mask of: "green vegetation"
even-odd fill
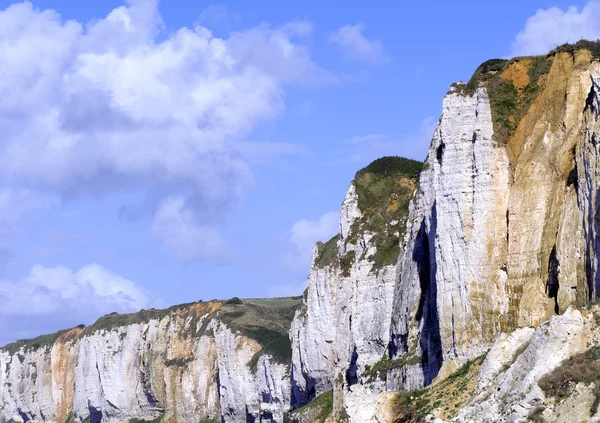
[[[168,367],[183,367],[187,364],[195,359],[194,355],[189,357],[183,358],[178,358],[167,360],[165,361],[165,365]]]
[[[64,334],[73,329],[64,329],[52,334],[44,335],[31,339],[27,339],[19,340],[13,343],[8,344],[0,349],[6,352],[13,356],[16,353],[22,348],[26,351],[31,350],[37,350],[41,348],[46,348],[50,347]],[[82,328],[85,326],[81,325],[77,328]]]
[[[225,302],[225,304],[230,305],[239,305],[243,304],[242,300],[241,300],[237,297],[233,297]]]
[[[567,52],[573,54],[575,51],[584,49],[589,50],[594,58],[600,58],[600,40],[592,41],[583,39],[573,44],[566,43],[562,45],[551,51],[548,55],[554,55],[558,53]]]
[[[549,72],[553,58],[549,56],[535,56],[533,57],[520,57],[509,60],[497,59],[488,60],[479,66],[467,84],[454,84],[454,88],[459,94],[472,96],[482,83],[485,86],[489,95],[494,131],[494,136],[497,142],[506,143],[515,131],[520,121],[525,115],[533,102],[541,91],[540,78]],[[528,78],[527,84],[522,87],[518,87],[508,78],[501,77],[509,67],[518,62],[522,62],[526,72],[521,75]]]
[[[403,421],[420,422],[435,409],[443,420],[450,420],[455,417],[458,411],[471,401],[477,375],[486,355],[485,354],[468,362],[445,380],[421,390],[409,392],[401,392],[397,394],[394,403],[395,421]]]
[[[262,350],[254,355],[248,364],[252,370],[256,370],[258,360],[262,354],[267,353],[279,362],[286,363],[290,362],[292,357],[292,351],[291,342],[287,333],[283,333],[259,326],[248,326],[243,328],[242,329],[242,333],[246,336],[256,341],[263,346]]]
[[[217,420],[213,419],[203,419],[198,422],[200,423],[218,423]]]
[[[321,423],[325,423],[327,419],[333,412],[333,391],[329,391],[324,393],[323,393],[315,398],[308,404],[298,409],[291,412],[292,415],[303,415],[310,416],[311,421]]]
[[[392,359],[385,354],[380,361],[371,366],[366,365],[363,377],[367,378],[367,382],[371,383],[377,380],[385,380],[388,371],[401,368],[406,365],[412,365],[420,363],[420,358],[413,354],[408,354],[400,358]]]
[[[188,308],[197,303],[186,303],[184,304],[175,305],[165,309],[153,309],[145,310],[143,309],[138,312],[125,314],[119,314],[115,312],[109,314],[102,317],[90,326],[86,327],[83,333],[85,335],[93,333],[102,330],[108,331],[120,327],[136,324],[146,323],[152,320],[160,320],[169,315]]]
[[[135,418],[129,420],[128,423],[161,423],[164,418],[164,414],[161,414],[156,417],[152,419],[148,420]]]
[[[361,219],[353,224],[349,232],[349,236],[343,242],[347,244],[356,244],[360,236],[367,231],[374,235],[370,242],[376,247],[376,253],[367,258],[373,263],[373,270],[396,262],[400,249],[400,239],[404,234],[410,199],[417,185],[420,172],[424,163],[400,157],[388,156],[376,160],[356,173],[354,181],[358,199],[358,206],[362,214]],[[317,243],[318,252],[315,263],[318,268],[339,264],[343,276],[349,276],[351,267],[355,260],[364,258],[356,256],[353,250],[338,258],[338,243],[341,239],[339,234],[324,243]]]
[[[516,57],[510,60],[498,59],[492,59],[485,62],[477,68],[470,80],[465,84],[454,84],[453,88],[457,93],[468,96],[472,96],[482,83],[489,93],[495,140],[505,144],[514,133],[519,123],[541,91],[543,85],[541,79],[545,75],[549,73],[555,55],[559,53],[575,53],[575,51],[584,49],[589,50],[594,58],[600,58],[600,40],[596,41],[581,40],[573,44],[564,44],[551,51],[547,55],[523,57]],[[519,61],[526,69],[529,81],[523,86],[516,86],[511,78],[502,76],[506,76],[506,71]]]
[[[350,270],[352,265],[355,260],[356,253],[355,251],[351,251],[340,257],[340,267],[342,271],[342,276],[347,277],[351,276],[350,275]]]
[[[384,157],[376,160],[366,167],[357,172],[354,181],[358,198],[358,206],[363,215],[359,221],[354,223],[350,230],[350,235],[344,242],[349,243],[356,243],[359,235],[367,231],[374,234],[372,241],[376,248],[376,252],[367,258],[373,262],[373,268],[377,269],[396,262],[400,249],[399,242],[404,235],[410,200],[417,185],[419,174],[423,166],[421,162],[399,157]]]
[[[290,363],[292,351],[289,331],[294,314],[302,302],[302,297],[289,297],[285,298],[265,299],[251,299],[241,300],[241,304],[223,304],[218,315],[218,320],[226,324],[231,330],[239,332],[243,335],[258,342],[263,348],[252,357],[248,364],[251,369],[255,370],[259,359],[265,353],[270,355],[277,361],[283,363]]]
[[[337,261],[338,255],[338,242],[340,238],[339,233],[325,243],[317,242],[318,254],[315,263],[318,268],[323,268],[327,266],[333,265]]]
[[[600,346],[596,346],[583,353],[574,356],[570,358],[549,374],[546,375],[537,383],[547,396],[554,397],[559,401],[567,397],[578,383],[589,385],[595,383],[594,393],[596,397],[590,411],[592,415],[595,414],[600,403],[600,383],[599,379],[600,371]]]
[[[71,412],[73,411],[69,412],[65,421],[65,423],[75,423],[75,420],[73,412]]]

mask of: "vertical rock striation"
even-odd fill
[[[195,422],[199,420],[233,422],[283,422],[283,412],[289,408],[291,395],[289,363],[291,351],[287,332],[299,299],[284,299],[234,301],[229,304],[220,302],[197,303],[174,307],[168,310],[151,310],[129,315],[109,314],[88,328],[79,327],[50,336],[10,345],[0,350],[0,422],[29,422],[48,421],[62,423],[66,421],[119,422],[132,419],[149,420],[160,418],[166,421]]]

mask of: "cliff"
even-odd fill
[[[52,335],[15,343],[0,349],[0,421],[9,422],[50,421],[59,423],[81,421],[92,423],[126,421],[211,422],[283,421],[283,410],[289,408],[290,398],[289,370],[291,349],[288,333],[292,317],[299,303],[297,298],[215,301],[174,306],[166,310],[147,310],[128,315],[113,314],[105,316],[89,327],[82,326]]]
[[[600,421],[600,308],[595,303],[600,292],[599,252],[600,214],[600,43],[583,42],[562,46],[547,55],[484,62],[467,83],[453,84],[443,101],[443,109],[424,164],[395,156],[379,159],[357,173],[341,206],[339,235],[315,246],[306,290],[302,298],[197,303],[125,315],[107,315],[94,324],[0,348],[0,421],[17,423],[49,421],[61,423],[139,421],[324,422],[544,422]]]
[[[456,421],[520,421],[539,407],[560,407],[568,392],[558,399],[544,393],[536,383],[576,355],[597,344],[597,331],[591,329],[576,335],[584,324],[573,321],[580,311],[575,310],[596,299],[600,288],[598,270],[598,160],[600,43],[581,42],[562,46],[548,55],[489,61],[480,66],[468,83],[456,83],[450,88],[410,205],[396,265],[388,268],[381,286],[366,274],[353,273],[347,281],[331,270],[324,272],[318,267],[318,249],[308,281],[308,293],[292,328],[301,325],[295,336],[293,374],[301,382],[314,380],[314,397],[332,388],[332,421],[419,421],[428,414],[436,415],[435,400],[418,410],[411,406],[399,413],[397,405],[416,403],[416,394],[428,393],[430,399],[449,378],[463,387],[455,394],[462,399],[443,418],[458,416]],[[505,367],[489,377],[489,369],[499,364],[491,358],[482,363],[484,355],[506,336],[519,343],[535,332],[534,341],[523,361],[518,347],[511,350],[516,362],[503,362],[510,371],[504,376]],[[339,323],[341,313],[332,304],[341,303],[348,323],[361,318],[362,309],[352,308],[348,299],[357,298],[354,286],[371,286],[371,298],[362,298],[374,312],[372,330],[364,330],[359,341],[350,326]],[[360,219],[363,213],[352,186],[342,207],[340,240],[345,238],[346,220]],[[474,383],[468,396],[462,392],[473,379],[506,377],[499,388]],[[302,333],[313,325],[316,332],[329,327],[330,335],[302,344]],[[393,289],[391,304],[378,298],[380,286]],[[305,422],[310,405],[293,415],[296,420]],[[546,412],[546,421],[561,421],[558,413]],[[543,355],[555,353],[561,346],[567,349],[549,361]],[[549,335],[549,329],[564,323],[568,328]],[[379,329],[389,327],[389,336],[378,336]],[[416,392],[407,398],[391,392]],[[358,345],[372,345],[371,349],[361,353]],[[589,410],[582,414],[582,421],[592,418]],[[350,339],[350,350],[338,339]],[[584,389],[595,391],[588,378]],[[312,369],[302,360],[320,364]],[[485,407],[493,407],[489,420]],[[369,264],[359,260],[359,270]],[[313,361],[320,351],[328,351]]]

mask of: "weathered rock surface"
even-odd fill
[[[408,203],[416,186],[416,173],[422,165],[418,162],[396,158],[383,158],[357,173],[341,206],[340,219],[340,234],[325,244],[320,243],[315,247],[304,300],[294,319],[291,330],[293,350],[292,374],[295,406],[302,405],[319,394],[333,389],[336,382],[349,386],[366,381],[364,374],[366,367],[380,360],[386,353],[389,342],[394,287],[396,282],[396,263],[399,252],[399,237],[404,234]]]

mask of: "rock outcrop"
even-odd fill
[[[332,389],[335,384],[347,386],[365,382],[368,377],[364,375],[367,366],[380,360],[386,353],[389,342],[394,287],[396,283],[396,264],[399,253],[399,240],[404,235],[409,202],[416,187],[416,176],[421,167],[420,163],[402,158],[381,158],[357,173],[341,206],[340,219],[340,233],[325,244],[318,243],[315,248],[303,304],[297,312],[291,330],[293,349],[292,374],[295,405],[302,405],[314,397]]]

